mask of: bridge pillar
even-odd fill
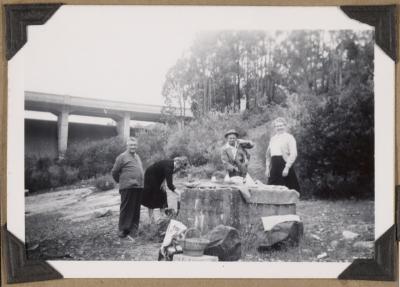
[[[117,121],[117,131],[119,136],[126,142],[127,140],[130,136],[130,122],[131,118],[130,117],[130,113],[126,112],[127,113],[124,113],[123,117]]]
[[[58,152],[59,158],[63,158],[67,149],[68,139],[68,127],[69,123],[68,119],[69,115],[69,108],[67,107],[63,107],[61,111],[58,114]]]

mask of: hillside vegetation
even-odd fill
[[[372,197],[374,193],[374,32],[345,30],[337,31],[308,30],[304,31],[228,31],[206,32],[198,34],[193,44],[167,73],[162,92],[165,100],[164,119],[166,123],[154,125],[150,131],[138,134],[140,155],[145,167],[157,160],[182,155],[187,156],[192,164],[191,173],[198,177],[209,178],[213,175],[224,176],[219,149],[224,143],[223,135],[228,130],[234,128],[240,133],[240,137],[253,140],[257,145],[251,152],[250,174],[257,179],[264,181],[264,163],[265,151],[272,133],[271,121],[279,116],[287,119],[290,131],[297,141],[299,155],[295,166],[302,189],[302,196],[333,197]],[[116,156],[124,150],[123,143],[116,138],[69,147],[65,159],[60,161],[50,159],[26,158],[25,182],[28,189],[37,190],[55,187],[102,176],[110,171]],[[195,119],[184,122],[185,112],[190,107]]]

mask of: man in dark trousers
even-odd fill
[[[119,182],[119,191],[121,196],[121,200],[119,222],[119,231],[118,236],[122,238],[126,237],[128,234],[132,237],[136,237],[139,225],[141,201],[143,189],[143,166],[140,157],[136,154],[137,146],[137,141],[135,137],[130,137],[127,142],[127,150],[118,156],[111,172],[113,177],[116,182]]]

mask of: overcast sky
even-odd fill
[[[172,18],[160,13],[154,13],[152,19],[140,9],[121,9],[121,7],[68,7],[63,7],[44,25],[30,27],[28,44],[26,48],[26,65],[25,76],[26,90],[38,91],[84,97],[116,100],[154,104],[162,104],[161,89],[168,68],[172,66],[183,51],[190,45],[195,32],[190,28],[185,27],[178,18]],[[159,25],[149,25],[154,21],[158,21]]]

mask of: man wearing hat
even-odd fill
[[[248,164],[250,156],[246,150],[251,148],[255,145],[250,141],[239,139],[238,138],[239,135],[237,131],[232,129],[225,133],[225,138],[227,139],[227,143],[222,147],[221,154],[221,159],[226,170],[227,170],[229,177],[237,176],[246,177]]]

